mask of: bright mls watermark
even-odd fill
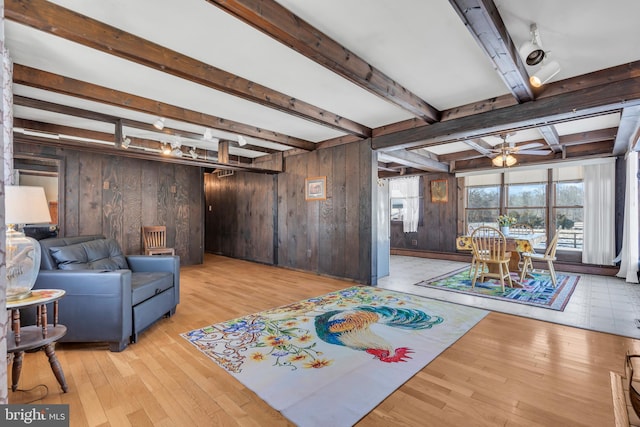
[[[35,426],[58,427],[69,427],[69,404],[53,404],[47,405],[37,404],[27,404],[23,405],[17,404],[9,404],[7,405],[0,405],[0,425],[9,427],[18,426]]]

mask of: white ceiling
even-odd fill
[[[282,93],[374,129],[413,118],[411,113],[363,89],[251,27],[205,0],[100,0],[55,0],[54,3]],[[282,5],[441,111],[511,93],[489,59],[447,0],[326,0],[320,1],[278,0]],[[291,115],[79,44],[6,19],[5,24],[6,44],[14,63],[34,68],[317,143],[346,135],[342,131]],[[640,0],[494,0],[514,44],[518,46],[530,38],[529,27],[532,22],[537,23],[544,49],[563,66],[552,82],[607,68],[640,60]],[[14,94],[144,122],[152,122],[157,116],[16,84]],[[16,106],[14,117],[113,133],[113,125],[26,107]],[[556,125],[556,130],[561,135],[617,126],[620,114],[610,115]],[[470,149],[465,143],[453,143],[429,149],[435,156]],[[205,127],[167,119],[166,127],[202,134]],[[512,136],[515,142],[542,138],[534,128]],[[127,135],[159,140],[167,136],[126,128]],[[286,146],[246,136],[251,145],[280,149]],[[217,150],[217,145],[200,139],[183,139],[185,144]],[[220,139],[238,140],[232,132],[213,131]],[[243,150],[241,155],[253,157],[265,154]],[[485,139],[491,146],[501,142],[496,136]]]

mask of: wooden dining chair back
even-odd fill
[[[143,226],[142,230],[144,249],[145,255],[175,255],[175,249],[166,247],[166,226]]]
[[[556,233],[550,243],[548,244],[544,254],[524,252],[521,255],[523,262],[520,278],[522,282],[529,273],[529,270],[533,271],[533,261],[547,262],[548,269],[554,288],[557,284],[557,280],[553,263],[556,259],[556,254],[559,236],[559,230],[556,230]]]
[[[473,289],[479,276],[482,282],[488,277],[499,279],[503,293],[506,278],[511,288],[513,285],[509,270],[509,264],[511,253],[507,251],[507,242],[505,237],[497,228],[486,226],[482,226],[475,229],[471,235],[473,256],[475,258],[476,266],[472,281],[472,287]]]

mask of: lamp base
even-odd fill
[[[8,228],[6,238],[6,249],[7,281],[6,296],[7,300],[17,300],[25,298],[29,296],[34,285],[40,268],[41,252],[40,245],[35,239],[28,237],[12,228]]]
[[[15,289],[12,291],[17,292],[21,292],[19,293],[15,293],[12,295],[7,294],[6,300],[9,301],[15,301],[25,299],[31,296],[32,294],[32,290],[30,289],[24,288],[22,289]]]

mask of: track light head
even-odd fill
[[[170,155],[172,151],[171,147],[165,142],[162,142],[161,145],[161,151],[163,155]]]
[[[163,130],[164,126],[164,123],[165,119],[161,117],[157,119],[153,124],[154,127],[159,130]]]
[[[122,140],[121,144],[122,148],[127,149],[129,148],[131,141],[132,140],[128,137],[126,137]]]
[[[532,66],[536,65],[542,62],[546,56],[544,50],[542,49],[542,45],[536,23],[532,23],[530,27],[530,40],[522,44],[519,50],[520,55],[524,58],[527,65]]]
[[[241,135],[238,135],[238,143],[241,147],[246,145],[247,143],[246,139]]]
[[[189,151],[189,153],[194,160],[198,158],[198,155],[196,150],[195,147],[191,147]]]
[[[540,87],[546,83],[552,78],[560,72],[561,68],[557,61],[550,61],[542,64],[544,65],[535,73],[530,77],[530,83],[532,86],[537,88]]]

